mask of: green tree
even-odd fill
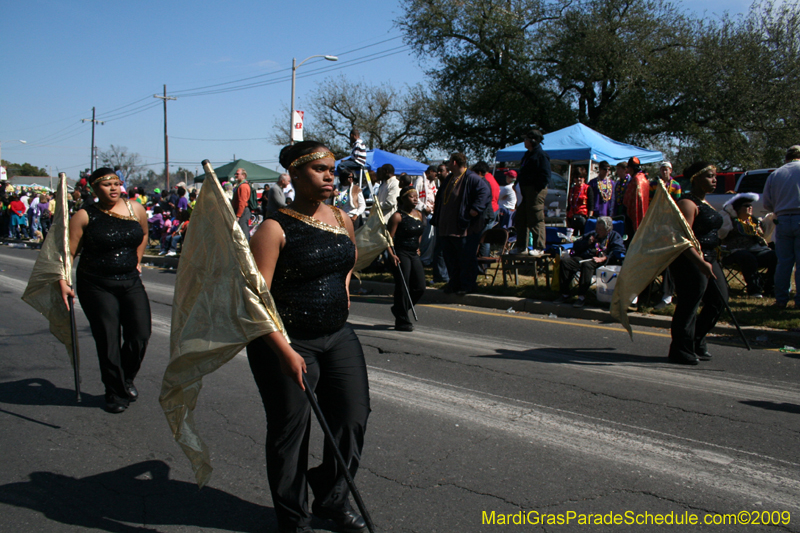
[[[32,176],[45,177],[49,175],[46,169],[37,167],[27,162],[22,164],[12,163],[3,159],[0,163],[7,171],[7,176],[10,178],[16,176]]]

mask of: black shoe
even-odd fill
[[[106,401],[106,411],[113,414],[118,414],[123,412],[127,409],[128,405],[121,402],[117,400]]]
[[[395,326],[395,330],[398,331],[410,332],[414,331],[414,328],[412,324],[396,324]]]
[[[367,531],[366,523],[362,516],[354,510],[348,504],[341,509],[333,509],[312,505],[312,513],[316,516],[321,519],[331,520],[335,522],[338,530],[344,533],[362,533]]]
[[[126,380],[125,384],[130,400],[131,401],[135,401],[138,399],[139,395],[138,389],[137,389],[132,380]]]
[[[691,365],[698,365],[699,361],[696,356],[691,357],[680,354],[677,355],[669,354],[668,358],[669,362],[674,364]]]
[[[560,304],[569,302],[572,298],[568,295],[561,295],[560,297],[556,299],[553,303]]]
[[[708,349],[698,349],[695,353],[697,357],[701,360],[707,361],[712,359],[712,355],[706,350]]]
[[[279,533],[316,533],[310,526],[287,526],[283,527],[279,526]]]

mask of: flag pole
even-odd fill
[[[75,316],[74,303],[74,299],[72,296],[68,296],[70,319],[72,343],[73,367],[76,396],[76,400],[79,404],[81,401],[80,384],[80,372],[79,367],[80,359],[78,342],[77,327]]]
[[[306,395],[319,422],[325,436],[334,451],[335,458],[345,476],[346,481],[357,505],[365,521],[370,533],[374,533],[374,525],[359,492],[351,475],[348,467],[334,439],[334,437],[324,417],[316,397],[309,384],[305,375],[302,375],[303,384]]]

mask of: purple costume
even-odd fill
[[[614,216],[614,207],[615,185],[614,180],[608,175],[604,181],[597,178],[593,180],[589,183],[593,193],[594,205],[590,206],[590,210],[594,210],[594,217],[607,216]],[[603,181],[602,186],[599,182]]]

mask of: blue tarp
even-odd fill
[[[396,176],[404,172],[413,176],[422,176],[429,165],[423,164],[408,158],[378,149],[367,150],[366,169],[375,171],[384,164],[390,164],[394,166]],[[348,157],[342,160],[349,160],[352,158]],[[337,168],[340,161],[337,161]]]
[[[663,161],[663,152],[649,150],[616,141],[591,129],[583,124],[578,124],[544,135],[542,147],[551,160],[572,161],[589,161],[599,162],[604,160],[613,165],[619,162],[627,162],[629,158],[636,156],[643,164]],[[495,159],[499,162],[520,161],[526,150],[523,142],[498,151]]]

